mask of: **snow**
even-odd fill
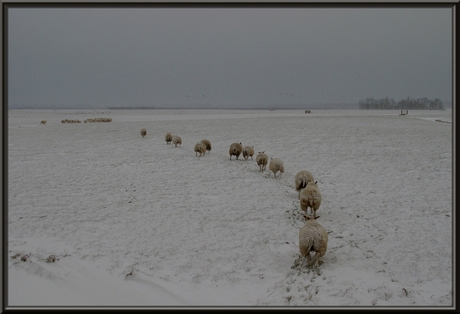
[[[309,115],[300,110],[89,110],[8,110],[8,308],[57,306],[93,307],[98,306],[193,307],[197,306],[242,307],[304,306],[309,308],[340,307],[453,307],[453,222],[452,111],[412,111],[401,117],[398,111],[314,110]],[[298,234],[304,222],[294,184],[295,173],[308,169],[318,182],[322,197],[318,220],[329,232],[328,249],[317,269],[308,268],[299,253]],[[270,169],[260,173],[255,160],[258,151],[265,151],[269,158],[276,157],[284,161],[285,173],[275,179]],[[255,147],[254,160],[229,159],[228,148],[234,141]],[[205,138],[212,142],[212,150],[201,157],[196,156],[193,145]],[[182,146],[167,145],[164,138],[167,131],[182,136]],[[86,118],[111,117],[113,122],[82,123]],[[80,119],[80,124],[61,124],[62,119]],[[141,138],[140,129],[147,128],[147,138]]]

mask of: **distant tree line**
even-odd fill
[[[425,97],[420,99],[415,99],[409,98],[403,99],[398,102],[392,99],[386,97],[379,100],[372,98],[368,98],[359,101],[359,109],[400,109],[409,110],[413,109],[420,110],[445,110],[442,101],[437,98],[433,100],[429,100],[429,99]]]

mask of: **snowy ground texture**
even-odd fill
[[[319,308],[352,307],[434,307],[440,309],[454,307],[453,264],[452,111],[412,111],[401,117],[398,111],[316,110],[307,115],[301,110],[102,110],[9,110],[8,133],[8,307],[39,306],[117,307],[121,306],[182,307],[271,307],[275,306]],[[317,270],[306,267],[304,258],[299,258],[298,235],[304,221],[294,185],[294,175],[301,170],[309,170],[318,182],[323,199],[317,215],[329,234],[328,249]],[[260,172],[255,160],[231,159],[227,150],[232,142],[241,142],[284,162],[285,172],[276,178],[271,171]],[[195,155],[194,145],[202,139],[211,140],[212,150],[201,157]],[[164,138],[167,131],[182,137],[182,146],[167,145]],[[113,122],[82,123],[86,118],[111,117]],[[80,124],[61,124],[62,119],[80,119]],[[140,129],[147,128],[147,138],[141,138]]]

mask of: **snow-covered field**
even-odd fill
[[[409,111],[409,115],[400,116],[398,111],[314,110],[309,114],[296,110],[101,110],[10,110],[8,120],[8,307],[37,306],[119,307],[124,306],[168,307],[172,306],[261,307],[283,306],[330,307],[424,307],[449,308],[454,307],[453,260],[452,111]],[[318,212],[318,220],[329,232],[328,250],[317,269],[306,268],[304,259],[299,259],[298,234],[304,222],[293,178],[299,170],[310,170],[318,182],[323,200]],[[235,141],[283,160],[286,171],[277,179],[268,169],[261,174],[255,160],[229,159],[228,148]],[[205,138],[212,142],[212,151],[199,158],[194,151],[194,144]],[[182,146],[167,145],[164,138],[167,131],[182,136]],[[83,123],[86,118],[109,117],[113,122]],[[80,119],[80,124],[62,124],[61,119]],[[140,137],[141,128],[147,128],[147,138]]]

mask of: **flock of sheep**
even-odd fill
[[[295,188],[298,192],[298,197],[301,209],[305,212],[304,216],[306,220],[305,225],[299,230],[299,244],[300,254],[307,258],[307,262],[309,266],[312,264],[310,257],[310,252],[315,252],[315,256],[314,267],[316,268],[319,264],[319,258],[325,255],[327,248],[328,238],[328,234],[325,228],[315,220],[320,217],[316,215],[316,211],[319,209],[322,199],[320,191],[314,178],[311,172],[303,170],[297,173],[295,177]],[[231,144],[229,149],[230,161],[234,155],[237,161],[241,153],[246,161],[250,156],[253,160],[254,150],[254,146],[243,146],[241,142]],[[195,144],[194,150],[197,156],[201,157],[205,155],[206,151],[211,151],[211,141],[204,139]],[[281,159],[277,158],[270,158],[269,168],[274,174],[275,179],[278,172],[284,173],[284,165]],[[259,173],[265,170],[269,160],[264,150],[256,155],[256,162],[259,167]],[[168,132],[165,136],[165,140],[168,145],[172,143],[176,146],[182,144],[182,139],[178,136]],[[144,127],[140,132],[143,139],[148,134]],[[311,217],[307,215],[310,207]]]
[[[301,209],[305,212],[304,216],[306,220],[305,225],[300,229],[299,236],[299,247],[301,255],[307,258],[307,263],[311,266],[310,256],[310,252],[315,252],[315,267],[319,266],[319,258],[325,255],[327,249],[328,235],[324,227],[315,220],[319,217],[316,213],[320,206],[322,198],[317,183],[314,179],[312,173],[303,169],[297,173],[295,177],[295,188],[298,192],[298,197]],[[231,144],[229,149],[230,161],[234,155],[237,159],[242,154],[246,162],[250,156],[253,161],[254,150],[254,146],[243,146],[241,142]],[[195,144],[194,150],[197,156],[204,156],[207,151],[211,152],[211,141],[204,139]],[[284,173],[284,165],[281,159],[277,158],[270,158],[269,168],[274,174],[275,179],[278,172]],[[263,151],[257,153],[256,162],[259,167],[259,172],[265,171],[269,160],[268,155]],[[180,136],[168,132],[165,136],[165,140],[167,144],[173,143],[176,147],[182,145],[182,140]],[[84,123],[101,122],[111,122],[112,118],[96,118],[84,120]],[[61,121],[63,123],[81,123],[81,120],[72,120],[66,119]],[[140,132],[143,139],[147,136],[146,128],[142,128]],[[310,208],[311,217],[307,216],[308,208]],[[40,124],[46,124],[47,120],[42,120]]]
[[[112,118],[95,118],[93,119],[87,119],[83,121],[84,123],[103,122],[112,122]],[[65,119],[61,120],[61,123],[65,124],[66,123],[81,123],[81,120],[75,119]],[[39,123],[41,124],[45,124],[48,122],[45,120],[43,120]]]
[[[112,120],[112,118],[96,118],[92,119],[87,119],[82,122],[86,123],[101,122],[111,122]],[[73,120],[65,119],[60,121],[62,122],[60,123],[81,123],[81,121],[79,120]],[[46,124],[46,121],[45,122]]]

